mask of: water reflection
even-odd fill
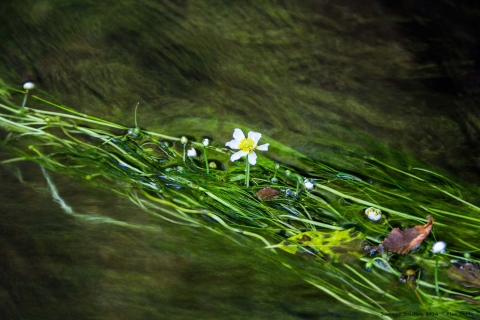
[[[2,204],[1,229],[1,273],[2,319],[52,319],[63,318],[102,319],[265,319],[273,316],[277,319],[332,319],[340,316],[354,319],[358,315],[350,309],[347,314],[344,306],[289,273],[261,250],[249,250],[255,244],[246,239],[237,238],[246,244],[241,248],[225,238],[199,228],[185,227],[162,223],[141,212],[135,205],[83,184],[58,176],[52,176],[65,200],[78,213],[103,215],[115,219],[130,220],[132,224],[149,226],[158,230],[145,230],[118,226],[107,223],[81,221],[66,214],[50,196],[39,168],[33,164],[21,165],[24,183],[20,183],[12,171],[1,168],[2,187],[0,195]]]

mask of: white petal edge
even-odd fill
[[[255,152],[251,151],[252,152],[248,153],[248,160],[251,165],[255,165],[256,163],[257,156]]]
[[[224,145],[226,146],[236,150],[239,149],[238,147],[240,143],[241,142],[236,140],[232,140],[228,142]]]
[[[257,150],[264,151],[268,151],[268,149],[269,143],[268,143],[261,145],[257,147]]]
[[[243,156],[246,156],[248,153],[249,152],[239,151],[235,153],[231,156],[230,160],[233,162],[239,159]]]
[[[248,134],[248,138],[252,139],[254,143],[254,147],[257,146],[258,142],[260,139],[262,135],[261,134],[261,133],[250,131]]]
[[[233,137],[236,141],[240,141],[246,138],[245,137],[245,136],[241,129],[236,128],[234,131],[233,136]]]

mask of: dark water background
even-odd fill
[[[133,107],[140,101],[138,120],[141,127],[171,135],[211,136],[218,145],[230,140],[236,124],[255,130],[313,158],[346,170],[361,166],[364,156],[374,156],[397,167],[423,166],[476,186],[479,176],[478,39],[480,11],[476,7],[448,1],[153,1],[82,1],[48,0],[40,1],[3,1],[0,10],[0,77],[9,84],[19,86],[29,79],[64,104],[133,127]],[[356,312],[331,299],[262,257],[262,253],[233,245],[229,240],[198,229],[184,228],[149,219],[134,205],[82,183],[54,175],[60,193],[77,212],[132,219],[160,228],[155,232],[78,221],[65,215],[50,198],[38,167],[32,164],[21,164],[25,184],[20,183],[11,167],[1,167],[0,292],[2,319],[267,319],[308,319],[357,317]],[[289,162],[288,156],[272,152],[268,155]]]

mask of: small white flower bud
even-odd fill
[[[189,149],[187,151],[187,156],[192,157],[196,157],[197,155],[197,153],[195,149],[193,148]]]
[[[381,210],[373,207],[370,207],[365,210],[365,214],[367,215],[368,219],[372,220],[373,221],[378,221],[381,219],[382,215]]]
[[[185,145],[186,144],[188,143],[188,138],[184,136],[182,136],[180,140],[181,143]]]
[[[26,82],[23,86],[24,89],[26,90],[30,90],[34,88],[35,86],[36,85],[32,82]]]
[[[308,180],[306,178],[304,181],[304,185],[307,190],[312,190],[314,188],[314,184]]]
[[[210,140],[207,138],[206,138],[202,140],[202,144],[206,147],[208,147],[210,144]]]
[[[433,253],[441,253],[445,252],[446,246],[447,246],[445,242],[441,241],[437,241],[433,246],[432,249],[431,249]]]

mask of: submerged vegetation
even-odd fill
[[[2,162],[6,167],[21,161],[32,161],[41,165],[52,195],[67,213],[85,221],[97,220],[137,228],[142,226],[104,216],[79,215],[63,201],[47,171],[56,172],[87,181],[97,188],[109,189],[115,195],[129,199],[145,212],[165,222],[203,228],[228,237],[234,232],[242,236],[231,239],[243,247],[242,237],[254,238],[256,248],[292,273],[351,308],[387,319],[406,312],[415,317],[434,313],[449,319],[462,319],[467,315],[476,315],[480,301],[480,248],[477,242],[480,210],[478,191],[424,168],[397,168],[372,157],[357,160],[363,165],[352,170],[327,165],[296,152],[298,166],[294,167],[269,159],[269,152],[264,152],[255,159],[239,156],[250,154],[260,138],[254,131],[251,141],[239,134],[233,138],[252,145],[237,145],[243,154],[234,153],[222,142],[170,136],[136,127],[132,128],[77,111],[34,95],[18,107],[18,90],[9,98],[10,89],[3,92],[4,102],[0,104],[0,124],[7,133],[1,144],[15,157]],[[281,152],[288,152],[296,146],[282,146],[279,142],[267,140]],[[296,254],[306,267],[302,269],[291,263],[290,254]],[[234,140],[226,144],[235,147]]]

